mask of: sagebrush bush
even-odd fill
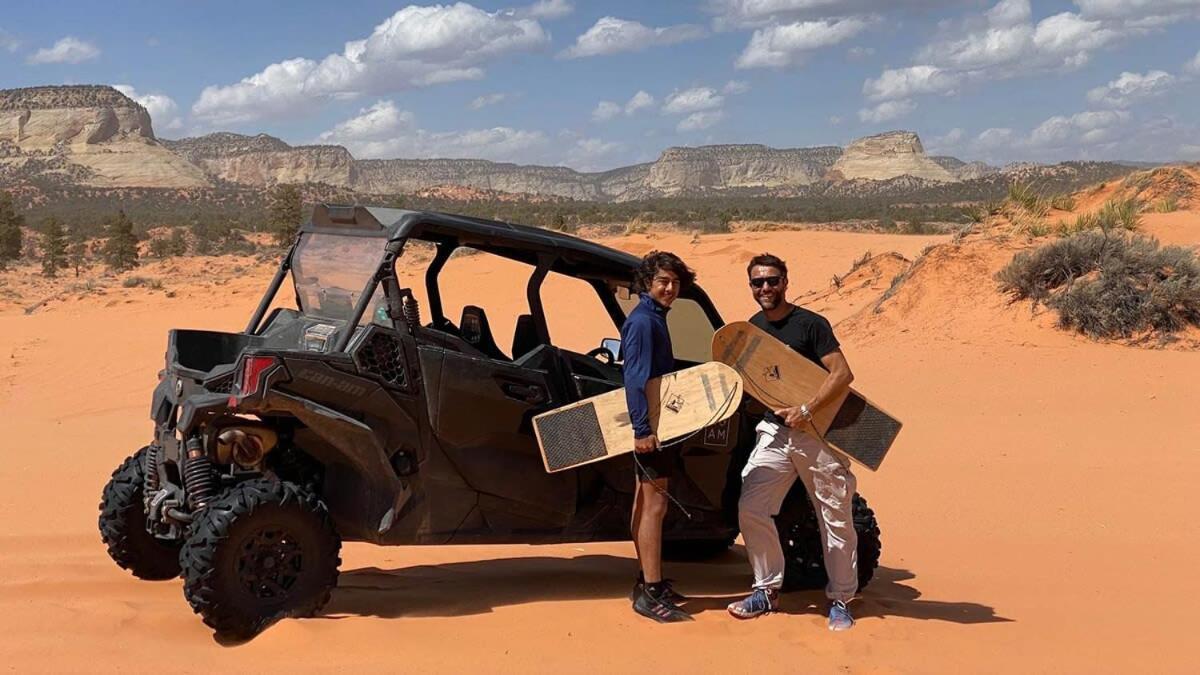
[[[1089,230],[1049,244],[1032,251],[1021,253],[995,275],[1001,290],[1019,299],[1032,299],[1058,311],[1060,326],[1075,329],[1092,337],[1127,337],[1146,331],[1170,333],[1191,325],[1200,326],[1200,262],[1192,250],[1176,246],[1160,247],[1156,240],[1139,236],[1128,238]]]

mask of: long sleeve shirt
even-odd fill
[[[637,306],[630,312],[621,329],[624,382],[627,404],[636,439],[654,434],[649,422],[649,410],[645,389],[648,381],[672,371],[675,364],[666,318],[669,308],[658,304],[647,294],[643,293]]]

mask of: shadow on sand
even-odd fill
[[[370,567],[344,571],[324,615],[330,619],[340,615],[374,616],[386,618],[430,616],[459,616],[491,612],[495,607],[540,602],[593,599],[626,599],[636,572],[628,558],[606,555],[584,555],[573,558],[549,557],[516,557],[389,569]],[[922,592],[911,583],[917,577],[907,570],[881,567],[854,607],[857,618],[891,616],[969,624],[1012,621],[997,615],[992,607],[976,603],[921,600]],[[668,572],[678,578],[677,588],[693,598],[684,606],[689,612],[724,611],[726,604],[744,595],[750,582],[748,566],[741,545],[704,563],[667,563]],[[825,597],[820,590],[791,592],[784,596],[782,611],[791,614],[824,613]]]

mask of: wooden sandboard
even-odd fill
[[[533,418],[533,425],[546,470],[551,473],[631,452],[634,447],[634,434],[623,389],[618,389],[540,414]],[[707,363],[651,379],[646,388],[651,426],[661,443],[676,440],[729,418],[738,407],[742,396],[742,381],[735,370],[721,363]]]
[[[772,409],[795,406],[813,398],[828,374],[825,369],[815,364],[766,332],[747,322],[734,322],[719,329],[713,337],[713,358],[732,367],[741,375],[747,394]],[[829,405],[823,407],[815,413],[812,424],[829,446],[872,470],[877,470],[902,426],[900,422],[880,409],[851,387]]]

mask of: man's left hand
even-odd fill
[[[799,406],[784,408],[773,411],[776,415],[782,419],[786,425],[791,428],[803,428],[810,423],[802,414]]]

